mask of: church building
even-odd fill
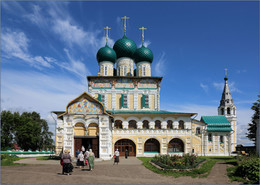
[[[126,21],[127,17],[125,15],[124,20],[124,33],[123,37],[117,40],[112,48],[108,46],[108,27],[104,28],[107,30],[106,45],[98,50],[96,58],[99,66],[99,70],[96,76],[88,76],[88,92],[84,92],[80,95],[68,103],[65,111],[52,111],[57,115],[56,132],[56,153],[59,154],[61,150],[69,149],[72,156],[75,156],[75,152],[83,146],[87,149],[92,149],[96,157],[106,160],[112,159],[115,150],[118,149],[122,157],[127,149],[129,156],[151,156],[168,154],[171,155],[182,155],[186,153],[193,153],[203,156],[230,156],[235,149],[236,145],[236,109],[229,88],[227,74],[224,79],[225,83],[223,92],[218,109],[218,115],[212,116],[201,116],[200,120],[192,119],[198,113],[176,112],[165,111],[160,109],[160,93],[162,77],[158,77],[152,76],[151,71],[153,59],[153,52],[148,48],[144,46],[144,27],[140,28],[142,31],[142,46],[137,48],[136,43],[126,36]]]

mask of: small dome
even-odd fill
[[[117,57],[115,51],[106,44],[106,46],[99,49],[96,56],[98,62],[107,61],[109,61],[115,63],[115,61]]]
[[[134,53],[135,53],[137,47],[135,43],[135,42],[130,39],[129,39],[124,35],[122,39],[117,40],[113,47],[114,51],[116,52],[117,58],[126,57],[132,58]]]
[[[142,61],[146,61],[152,63],[153,59],[153,54],[151,50],[142,45],[142,47],[137,49],[135,53],[134,52],[134,57],[135,63],[142,62]]]

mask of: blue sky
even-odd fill
[[[127,23],[127,36],[136,42],[137,46],[141,46],[141,32],[139,28],[143,26],[147,28],[145,32],[145,45],[153,51],[152,76],[162,76],[161,95],[161,109],[165,110],[183,112],[198,112],[197,120],[202,115],[217,115],[217,110],[224,85],[224,68],[228,69],[229,84],[234,102],[237,107],[238,127],[238,144],[248,145],[252,143],[245,136],[246,129],[253,113],[250,109],[259,92],[259,2],[235,2],[209,2],[205,1],[197,2],[182,2],[176,1],[168,2],[98,2],[78,1],[74,2],[44,1],[13,2],[1,1],[1,110],[24,111],[38,111],[48,122],[51,130],[54,131],[55,123],[49,111],[58,110],[64,111],[68,102],[87,90],[87,83],[86,76],[97,76],[98,66],[96,59],[96,54],[99,48],[105,45],[105,26],[111,27],[109,45],[113,47],[114,42],[123,36],[123,21],[119,18],[125,16],[131,17]]]

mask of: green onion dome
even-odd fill
[[[142,61],[146,61],[152,63],[153,59],[153,55],[152,51],[148,48],[146,48],[143,44],[142,47],[137,49],[135,53],[134,54],[134,59],[135,63],[142,62]]]
[[[130,39],[127,38],[125,34],[122,39],[117,40],[113,47],[114,51],[115,50],[117,57],[117,58],[126,57],[132,58],[134,53],[135,53],[137,47],[135,43],[135,42]]]
[[[96,56],[98,62],[107,61],[109,61],[115,63],[115,61],[117,57],[115,51],[106,44],[106,46],[99,49]]]

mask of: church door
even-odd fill
[[[92,141],[92,147],[93,153],[94,153],[96,158],[99,158],[99,138],[93,138]]]
[[[75,143],[74,148],[75,148],[74,152],[74,156],[76,156],[76,152],[77,150],[81,151],[82,143],[82,139],[80,138],[75,138],[74,143]]]

